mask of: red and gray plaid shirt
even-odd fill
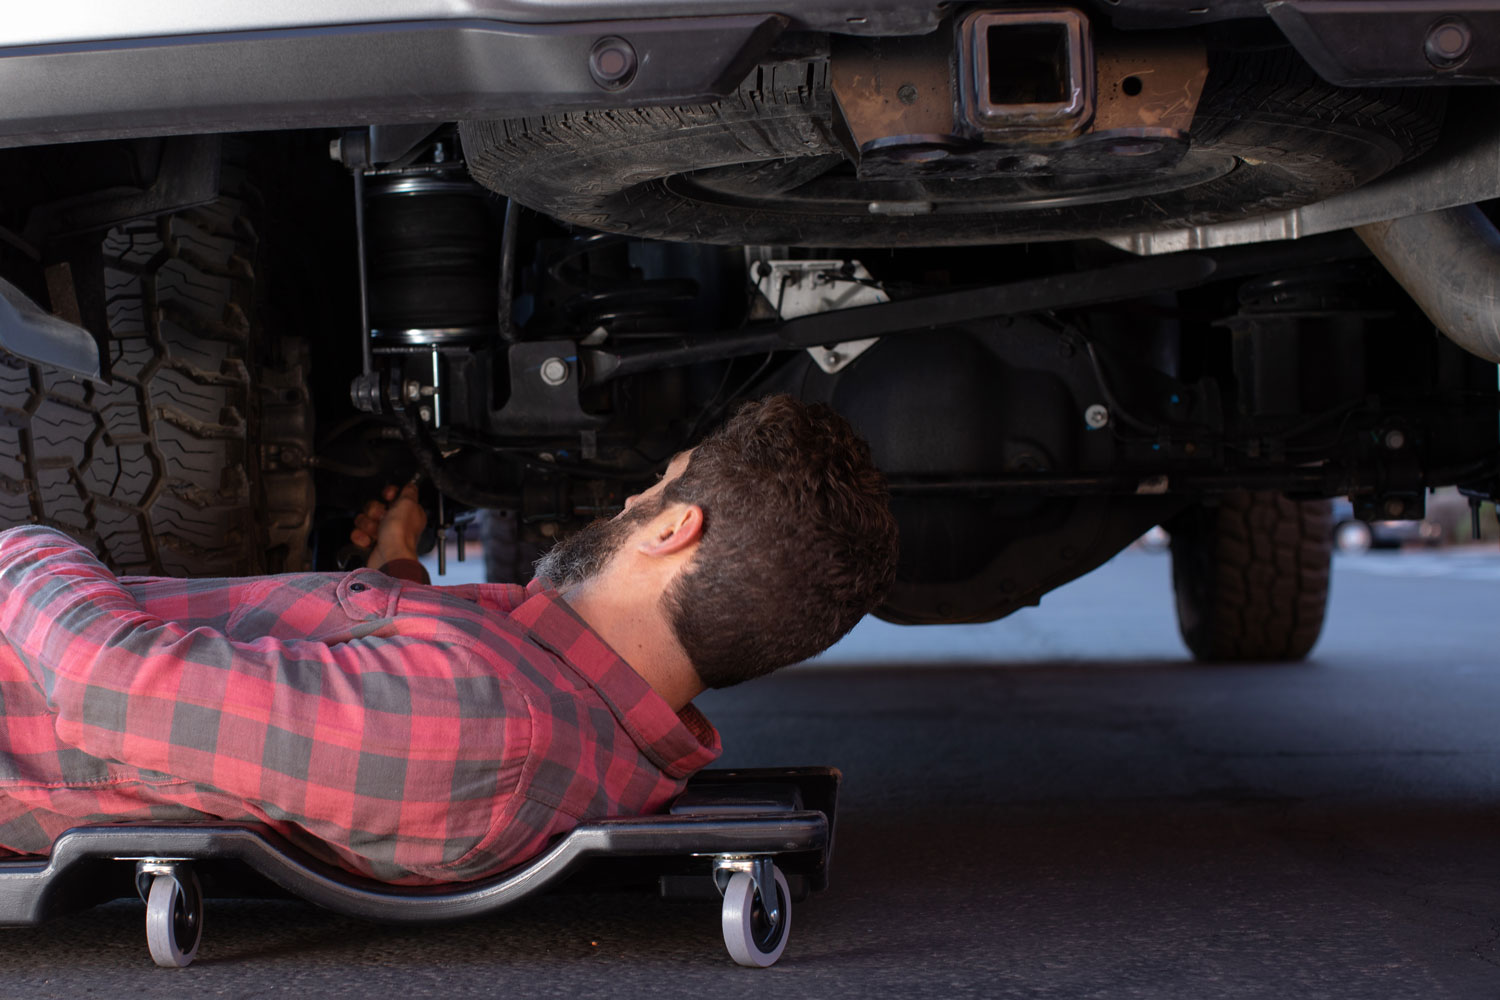
[[[418,883],[475,879],[514,866],[584,819],[657,812],[681,791],[688,777],[719,755],[718,733],[691,705],[677,714],[556,595],[536,584],[433,587],[398,580],[376,570],[237,579],[116,578],[86,550],[53,528],[26,526],[0,532],[0,793],[0,848],[42,855],[69,826],[112,821],[223,819],[262,822],[318,857],[385,882]]]

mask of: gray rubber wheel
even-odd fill
[[[149,950],[156,965],[167,968],[185,968],[195,959],[201,942],[203,923],[203,895],[196,874],[189,873],[186,884],[172,875],[158,875],[153,879],[147,902],[147,937]]]
[[[769,967],[777,962],[785,949],[791,930],[791,899],[786,880],[779,869],[773,869],[778,899],[779,919],[773,922],[768,919],[752,878],[747,872],[737,872],[731,877],[724,893],[721,915],[722,933],[727,950],[737,964],[749,967]]]
[[[1170,523],[1173,576],[1179,627],[1186,645],[1198,660],[1280,662],[1301,660],[1309,654],[1321,633],[1329,590],[1333,541],[1331,503],[1326,500],[1296,502],[1277,493],[1242,491],[1226,494],[1218,505],[1189,508]]]
[[[225,195],[207,206],[113,227],[98,238],[96,255],[81,256],[72,269],[80,300],[92,304],[83,317],[103,342],[108,383],[99,385],[0,354],[0,527],[29,522],[51,524],[78,538],[119,573],[185,576],[228,576],[305,569],[312,508],[312,407],[307,387],[305,345],[262,328],[257,269],[256,192],[240,172],[227,162],[222,169]]]

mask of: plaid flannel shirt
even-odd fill
[[[116,821],[221,819],[261,822],[322,859],[385,882],[420,883],[476,879],[516,865],[583,820],[658,811],[680,792],[689,776],[719,755],[718,734],[692,705],[677,714],[554,593],[537,584],[434,587],[397,580],[376,570],[236,579],[116,578],[85,549],[53,528],[25,526],[0,532],[0,801],[0,847],[19,854],[43,854],[69,826]]]

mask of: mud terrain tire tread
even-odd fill
[[[107,383],[95,384],[9,356],[0,358],[0,527],[29,522],[53,525],[81,540],[117,573],[183,576],[243,575],[304,568],[312,505],[311,473],[304,468],[278,467],[267,456],[310,454],[311,404],[306,388],[306,346],[292,339],[264,343],[256,327],[256,232],[251,222],[255,191],[231,165],[223,167],[225,196],[207,206],[116,226],[101,236]]]
[[[1332,509],[1329,500],[1295,502],[1278,493],[1241,491],[1226,494],[1217,508],[1196,507],[1184,512],[1169,525],[1172,542],[1173,576],[1180,631],[1187,646],[1198,660],[1281,662],[1301,660],[1310,653],[1322,629],[1329,590],[1332,543]]]

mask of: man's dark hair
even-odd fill
[[[677,637],[706,687],[726,687],[815,655],[842,637],[884,597],[895,576],[898,537],[884,477],[874,465],[868,448],[845,419],[826,406],[779,395],[743,405],[726,424],[694,448],[685,471],[665,487],[663,502],[697,504],[705,514],[702,539],[692,562],[664,594],[664,606]]]

